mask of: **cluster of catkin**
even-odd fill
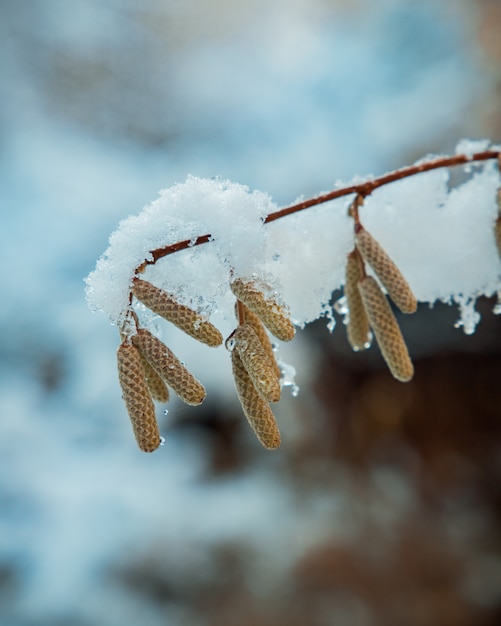
[[[413,376],[414,368],[397,321],[381,285],[398,308],[404,313],[414,313],[417,307],[417,301],[401,272],[376,239],[357,220],[355,226],[355,248],[348,256],[346,267],[345,285],[344,289],[349,315],[347,330],[348,340],[354,350],[363,350],[370,346],[372,329],[383,356],[393,376],[403,382],[410,381]],[[371,267],[378,280],[365,273],[366,264]]]
[[[122,342],[117,351],[118,374],[123,397],[130,418],[137,443],[140,449],[146,452],[153,452],[161,443],[153,400],[165,402],[169,399],[169,387],[187,404],[197,405],[202,402],[206,394],[203,386],[179,360],[166,345],[148,330],[138,326],[137,318],[133,318],[135,332],[122,335]],[[218,329],[190,308],[177,302],[173,296],[144,280],[135,278],[132,289],[133,295],[148,308],[199,341],[214,347],[222,344],[222,336]]]
[[[261,444],[266,448],[272,450],[279,447],[281,440],[276,421],[269,403],[279,401],[281,392],[280,381],[280,369],[276,361],[272,346],[266,329],[279,340],[288,341],[294,337],[295,329],[284,307],[272,297],[268,297],[254,281],[235,279],[230,286],[237,299],[236,311],[239,324],[226,341],[226,346],[231,352],[232,369],[237,392],[244,414]]]

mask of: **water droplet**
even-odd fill
[[[276,253],[272,256],[273,261],[278,261],[280,258],[280,254]]]
[[[233,336],[230,336],[225,342],[225,346],[228,351],[232,352],[235,346],[235,340]]]
[[[162,436],[160,436],[160,446],[164,446],[165,444],[165,438]]]
[[[169,412],[169,411],[168,409],[164,409],[163,413],[165,417],[166,416],[167,416]]]

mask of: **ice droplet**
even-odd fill
[[[346,315],[348,312],[347,300],[345,296],[341,296],[333,305],[333,309],[339,314],[342,315]]]
[[[295,383],[296,369],[292,365],[279,361],[279,366],[281,370],[282,374],[280,381],[282,388],[289,387],[291,388],[291,394],[293,397],[297,397],[299,393],[300,387]]]
[[[497,294],[497,302],[494,306],[493,309],[493,313],[496,315],[500,315],[501,313],[501,291],[498,291]]]

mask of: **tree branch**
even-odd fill
[[[437,158],[417,164],[405,167],[364,182],[339,188],[318,196],[302,201],[281,209],[266,216],[263,221],[266,224],[317,205],[342,197],[353,194],[357,194],[363,198],[371,194],[375,189],[399,180],[425,172],[445,167],[453,167],[466,164],[493,159],[501,159],[501,150],[487,150],[470,155],[462,154]],[[155,264],[158,260],[175,252],[209,242],[211,238],[211,234],[205,234],[193,239],[183,240],[151,251],[151,259],[146,260],[136,268],[135,273],[142,273],[148,265]]]

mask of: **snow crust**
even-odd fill
[[[146,269],[143,276],[208,316],[216,312],[224,318],[233,318],[233,298],[229,290],[230,276],[252,277],[267,283],[290,308],[293,321],[300,327],[324,315],[332,321],[331,294],[343,285],[346,256],[353,247],[353,222],[346,212],[353,197],[345,197],[297,213],[266,225],[263,219],[278,208],[267,194],[221,179],[204,179],[191,176],[185,181],[161,192],[159,198],[137,215],[124,219],[110,238],[110,245],[87,280],[87,299],[92,308],[106,312],[114,324],[122,323],[129,304],[129,291],[135,268],[145,260],[151,259],[151,251],[176,242],[210,234],[211,242],[169,255]],[[450,188],[448,169],[435,170],[404,179],[378,189],[367,198],[360,211],[360,219],[401,269],[419,301],[432,304],[438,300],[457,303],[465,330],[472,333],[479,316],[474,311],[475,300],[481,295],[490,296],[501,290],[501,266],[495,244],[493,226],[497,214],[496,191],[501,184],[499,172],[494,162],[468,163],[463,183]],[[463,140],[459,145],[471,154],[487,147],[486,143]]]

